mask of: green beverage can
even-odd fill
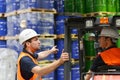
[[[116,0],[116,14],[119,15],[120,15],[120,0]]]
[[[85,56],[95,56],[95,44],[94,46],[95,41],[91,39],[90,38],[90,34],[92,33],[86,33],[84,36],[84,40],[83,40],[85,51]]]
[[[75,12],[83,14],[84,12],[85,1],[83,0],[74,0],[74,12]]]
[[[106,12],[107,10],[107,6],[106,8],[107,3],[106,5],[106,0],[94,0],[93,4],[94,8],[94,12]]]
[[[119,12],[120,10],[120,0],[116,0],[116,12]]]
[[[86,13],[90,13],[93,12],[93,0],[85,0],[85,11]]]
[[[96,52],[94,44],[95,43],[94,40],[90,39],[90,33],[86,33],[84,36],[83,42],[84,46],[85,54],[85,71],[87,71],[90,67],[92,63],[93,59],[95,56],[95,52]]]
[[[94,45],[94,41],[92,41],[84,40],[85,53],[86,56],[95,56],[95,50]]]
[[[65,12],[74,12],[74,0],[65,0],[64,3],[65,8]]]
[[[107,11],[110,12],[116,12],[116,0],[107,0]]]
[[[87,58],[86,57],[85,64],[85,72],[88,72],[88,69],[89,71],[91,64],[92,66],[93,60],[91,60]]]

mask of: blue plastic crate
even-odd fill
[[[19,10],[20,6],[19,2],[10,2],[12,3],[7,3],[6,6],[6,12],[10,12],[14,11]]]
[[[78,40],[73,40],[72,43],[72,58],[77,59],[79,59],[79,47]]]
[[[6,18],[0,18],[0,36],[6,36],[7,34],[7,22]]]
[[[69,17],[67,16],[57,16],[55,20],[56,20],[56,32],[54,33],[59,34],[64,34],[65,21],[64,20]]]
[[[54,80],[64,80],[64,68],[65,67],[61,66],[57,68],[56,71],[56,79]]]
[[[61,40],[57,40],[56,43],[57,47],[59,50],[55,57],[58,59],[59,58],[60,58],[62,51],[64,48],[64,39],[59,39]]]
[[[0,2],[0,13],[5,13],[6,11],[6,3],[4,2]]]
[[[0,48],[7,48],[7,45],[6,40],[0,40]]]
[[[80,80],[80,71],[79,64],[77,64],[73,66],[71,72],[71,80]]]

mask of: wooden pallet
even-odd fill
[[[0,17],[4,17],[4,13],[0,13]]]
[[[81,16],[79,17],[84,16],[83,14],[79,13],[68,12],[65,12],[63,13],[57,13],[60,15],[73,16]]]
[[[79,63],[79,59],[73,59],[72,57],[71,62],[73,65]]]
[[[44,64],[51,63],[55,60],[42,60],[38,62],[40,64]]]
[[[56,14],[57,13],[55,9],[51,10],[47,9],[41,9],[29,8],[30,9],[25,9],[19,10],[18,9],[17,14],[21,14],[31,12],[36,12],[47,13],[51,13]]]
[[[19,36],[0,36],[0,40],[15,40],[16,39],[17,41],[18,37]]]
[[[17,11],[13,11],[11,12],[4,13],[6,14],[4,15],[5,17],[17,15]]]
[[[41,34],[39,38],[42,39],[56,39],[58,37],[54,34]]]
[[[76,34],[71,34],[71,37],[76,39],[77,37],[78,39],[78,35]]]
[[[93,17],[102,16],[100,17],[105,16],[112,15],[116,15],[116,12],[94,12],[92,13],[88,13],[84,15],[86,17],[90,17],[95,16]]]
[[[57,35],[58,40],[59,39],[64,38],[65,35],[63,34],[59,34],[61,35]]]
[[[88,60],[94,60],[95,58],[95,56],[86,56],[84,57]]]
[[[57,35],[58,40],[60,38],[66,38],[64,36],[66,35],[64,34],[59,34],[61,35]],[[71,34],[71,38],[74,39],[78,38],[78,35],[76,34]]]

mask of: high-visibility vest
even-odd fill
[[[18,59],[17,72],[17,79],[20,80],[26,80],[22,77],[20,69],[20,61],[22,57],[26,56],[30,57],[35,64],[39,64],[38,63],[37,59],[34,59],[33,57],[26,53],[22,52],[21,52]],[[39,76],[37,75],[39,74],[35,74],[29,79],[32,80],[41,80],[43,79]]]
[[[100,55],[105,63],[108,65],[111,65],[120,66],[120,48],[112,48],[107,50],[106,50],[100,53]]]

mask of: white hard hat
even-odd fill
[[[32,29],[25,29],[20,33],[19,38],[19,43],[22,44],[26,41],[36,36],[40,36],[40,34],[38,34]]]
[[[91,37],[95,37],[95,34],[93,33],[89,33],[90,38]]]
[[[119,34],[117,30],[110,28],[103,28],[99,36],[111,37],[112,38],[118,39],[119,38]]]

